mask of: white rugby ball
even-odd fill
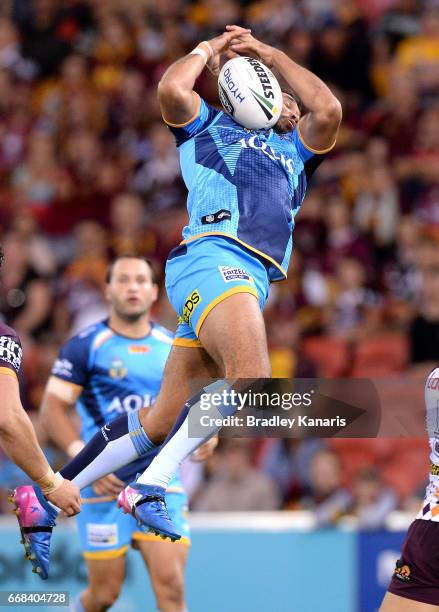
[[[282,108],[282,92],[278,82],[271,70],[258,60],[248,57],[238,57],[230,60],[225,63],[218,77],[219,98],[224,109],[236,122],[249,129],[267,129],[271,127],[278,121]]]

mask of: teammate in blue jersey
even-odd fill
[[[110,318],[83,331],[67,342],[61,349],[47,384],[42,406],[42,417],[45,428],[56,444],[71,456],[75,456],[100,428],[122,414],[132,417],[139,408],[151,406],[159,392],[165,363],[172,345],[173,333],[150,321],[150,309],[157,296],[157,286],[153,281],[151,268],[143,258],[129,256],[118,258],[111,266],[107,283],[107,298],[110,304]],[[145,468],[145,459],[140,459],[99,480],[82,491],[82,510],[78,517],[81,547],[88,566],[89,585],[76,602],[75,611],[99,612],[108,608],[115,602],[121,589],[125,573],[125,556],[130,544],[139,549],[149,570],[159,610],[163,612],[180,612],[186,610],[184,598],[184,570],[189,542],[189,529],[186,517],[187,500],[178,474],[174,475],[167,489],[166,500],[169,511],[182,533],[181,546],[173,546],[152,534],[142,532],[138,529],[134,518],[119,511],[116,502],[117,494]],[[69,415],[69,409],[75,407],[80,418],[80,433]]]
[[[341,118],[341,105],[329,89],[319,78],[293,61],[284,53],[254,38],[249,30],[236,26],[228,26],[222,35],[201,43],[196,49],[170,66],[159,83],[158,96],[164,120],[175,135],[179,150],[183,176],[189,192],[188,202],[189,222],[183,233],[184,240],[169,256],[166,268],[166,286],[169,298],[179,317],[179,325],[166,368],[161,390],[153,408],[139,411],[139,424],[131,424],[124,415],[93,437],[89,444],[59,473],[81,487],[136,458],[139,454],[133,440],[140,440],[144,448],[162,447],[146,471],[120,494],[120,503],[142,523],[155,532],[177,540],[183,535],[169,517],[164,496],[169,480],[183,459],[219,429],[222,419],[238,409],[230,404],[229,398],[216,408],[215,426],[206,427],[202,436],[189,437],[189,414],[200,406],[200,393],[228,392],[236,379],[265,378],[271,375],[265,328],[262,311],[268,296],[270,283],[286,277],[292,246],[293,219],[304,198],[308,181],[315,169],[334,145]],[[225,112],[209,106],[194,90],[195,82],[207,65],[214,73],[218,73],[222,53],[231,58],[235,54],[258,57],[279,75],[286,84],[281,115],[273,130],[246,130]],[[188,381],[210,377],[220,379],[195,394]],[[302,113],[297,102],[300,98],[304,109]]]

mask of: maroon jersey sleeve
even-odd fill
[[[22,355],[22,350],[20,340],[18,336],[14,330],[6,325],[0,322],[0,374],[16,376],[20,370]]]

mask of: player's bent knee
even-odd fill
[[[93,603],[93,610],[103,612],[107,610],[113,606],[117,600],[120,594],[121,586],[120,584],[113,584],[112,585],[110,581],[107,585],[102,585],[98,588],[90,589],[90,598]]]
[[[179,571],[170,569],[169,570],[163,569],[156,577],[156,582],[157,602],[159,609],[173,605],[177,609],[183,605],[184,601],[184,580],[183,573]]]
[[[153,406],[141,412],[139,416],[142,427],[148,429],[149,425],[153,422],[154,439],[165,439],[175,422],[176,415],[160,409],[159,405],[154,404]]]
[[[116,596],[112,593],[100,593],[102,594],[92,596],[93,605],[92,609],[96,612],[104,612],[112,607],[116,602],[118,598],[118,593]]]

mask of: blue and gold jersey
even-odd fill
[[[188,191],[188,204],[189,222],[183,231],[184,243],[208,235],[223,235],[233,238],[269,262],[269,275],[271,280],[280,280],[286,276],[292,249],[292,233],[294,226],[294,218],[304,198],[308,179],[324,157],[328,150],[316,152],[302,142],[298,129],[286,134],[279,134],[272,130],[247,130],[235,122],[232,117],[210,106],[200,98],[199,110],[191,121],[181,126],[168,124],[175,136],[179,150],[182,172]]]
[[[152,324],[150,334],[144,338],[134,339],[120,335],[109,328],[107,320],[88,328],[72,338],[62,347],[52,370],[52,375],[81,388],[76,408],[81,420],[81,437],[86,443],[105,424],[127,412],[152,405],[159,392],[165,364],[173,342],[173,334],[157,324]],[[144,459],[140,458],[115,473],[126,482],[132,481],[137,472],[143,472],[146,467]],[[182,486],[175,477],[169,485],[173,488]]]

